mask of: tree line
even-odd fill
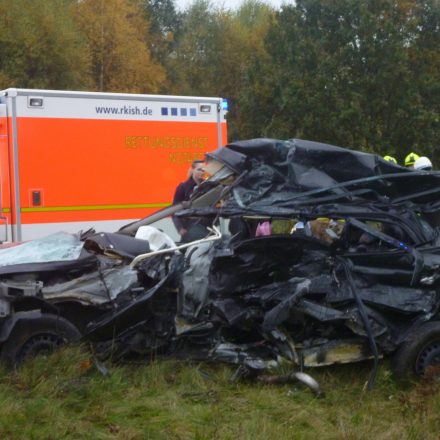
[[[258,0],[244,0],[237,9],[230,10],[207,0],[195,0],[185,11],[178,10],[173,0],[0,0],[0,90],[8,87],[218,96],[228,99],[230,107],[228,116],[230,140],[258,137],[299,138],[319,141],[396,156],[401,161],[410,150],[435,158],[440,146],[440,2],[436,0],[297,0],[276,9]]]

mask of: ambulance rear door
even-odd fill
[[[11,132],[12,134],[12,115],[8,115],[8,110],[6,100],[4,94],[0,91],[0,242],[11,241],[12,239],[11,222],[11,192],[10,169],[11,164],[9,159],[12,140]]]

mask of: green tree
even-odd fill
[[[261,64],[267,65],[269,58],[264,43],[266,36],[274,22],[275,11],[264,3],[254,0],[248,0],[243,2],[233,17],[224,35],[223,50],[223,63],[220,77],[224,86],[221,95],[229,99],[230,103],[230,109],[228,117],[230,121],[229,126],[230,139],[242,138],[244,134],[244,128],[249,116],[240,111],[240,103],[242,92],[248,87],[247,72],[255,59]],[[258,108],[262,109],[262,103],[258,103]]]
[[[257,58],[247,72],[248,86],[244,89],[240,102],[241,111],[248,115],[245,135],[265,135],[279,137],[300,137],[394,154],[402,158],[407,150],[438,143],[438,99],[439,51],[438,1],[381,0],[298,0],[295,6],[286,6],[278,13],[276,23],[271,29],[266,40],[266,52],[270,58],[264,62]],[[258,103],[263,104],[264,112],[258,112]]]
[[[416,122],[416,126],[414,130],[414,146],[423,154],[430,155],[430,157],[437,160],[437,166],[439,166],[440,140],[440,3],[436,0],[418,1],[414,8],[414,13],[417,19],[417,31],[414,43],[409,50],[409,57],[414,83],[417,84],[418,95],[415,103],[418,107],[419,111],[413,116]]]
[[[8,87],[63,89],[83,89],[88,87],[90,78],[90,65],[88,49],[76,27],[72,17],[72,9],[75,3],[70,0],[47,0],[43,1],[25,0],[0,0],[0,89]]]
[[[172,88],[172,84],[176,82],[176,77],[172,62],[175,56],[175,51],[177,43],[181,34],[182,22],[182,14],[176,10],[173,0],[142,0],[141,3],[146,17],[150,24],[146,37],[154,60],[162,65],[167,73],[167,79],[162,85],[161,92],[165,93],[169,93]]]
[[[211,6],[209,0],[196,0],[183,15],[182,20],[182,34],[176,46],[175,52],[168,66],[175,74],[173,86],[173,92],[179,94],[193,94],[204,95],[209,93],[212,82],[212,69],[210,66],[209,52],[215,38],[213,34],[215,25],[214,16],[211,10]]]
[[[182,34],[176,45],[175,53],[169,64],[170,69],[175,73],[173,88],[174,93],[208,96],[220,96],[228,99],[230,103],[229,122],[229,138],[239,138],[242,123],[237,105],[243,88],[245,84],[245,73],[251,61],[255,57],[263,56],[264,50],[264,37],[270,25],[273,14],[273,10],[261,2],[254,0],[245,1],[238,10],[234,11],[223,8],[214,8],[210,2],[205,0],[198,0],[193,3],[185,13],[182,19]]]
[[[153,60],[145,37],[148,33],[149,24],[143,17],[141,5],[138,1],[122,0],[81,0],[77,5],[76,17],[79,27],[86,38],[89,50],[92,55],[93,88],[100,91],[130,92],[137,93],[153,93],[159,91],[161,85],[165,79],[165,74],[163,68]]]

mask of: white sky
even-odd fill
[[[227,8],[237,8],[242,2],[242,0],[211,0],[211,4],[214,6],[223,6]],[[292,4],[295,0],[261,0],[264,2],[278,8],[284,3]],[[191,4],[194,0],[175,0],[175,4],[178,9],[182,10],[187,8],[187,6]]]

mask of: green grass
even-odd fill
[[[88,354],[77,348],[67,348],[48,358],[40,358],[26,364],[17,372],[2,370],[0,374],[0,439],[259,439],[438,439],[440,435],[440,384],[433,380],[403,386],[394,380],[385,362],[381,366],[375,388],[370,392],[362,391],[369,372],[370,365],[354,365],[312,370],[308,370],[322,385],[326,393],[325,399],[318,399],[307,389],[297,384],[275,385],[230,382],[233,369],[223,365],[194,364],[172,361],[155,362],[148,365],[111,366],[109,376],[102,376],[94,367],[88,368]]]

